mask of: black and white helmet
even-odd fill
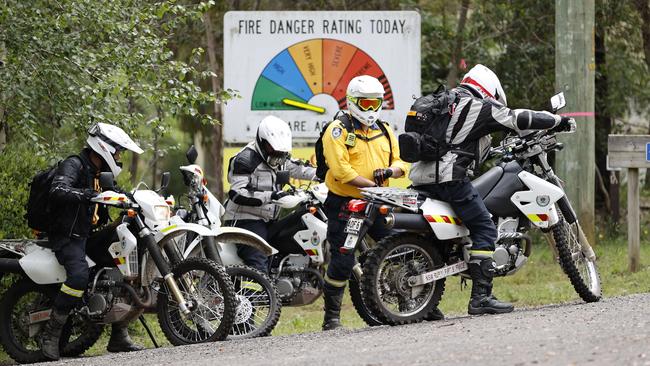
[[[114,155],[118,152],[128,150],[140,154],[144,151],[119,127],[104,123],[96,123],[89,128],[87,142],[88,146],[104,160],[111,170],[115,178],[119,175],[122,169],[118,162],[115,160]]]

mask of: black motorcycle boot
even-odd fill
[[[437,307],[435,307],[426,315],[425,320],[432,321],[444,320],[444,315],[441,310]]]
[[[60,359],[60,338],[63,327],[67,321],[68,315],[67,313],[61,313],[54,309],[51,312],[50,318],[46,324],[42,333],[38,341],[43,356],[50,360],[56,361]]]
[[[113,323],[112,328],[111,336],[107,347],[107,351],[112,353],[140,351],[145,349],[144,347],[136,344],[132,341],[128,333],[128,323]]]
[[[472,315],[489,314],[499,314],[513,312],[514,306],[510,303],[499,301],[496,297],[492,296],[492,281],[494,276],[496,264],[490,256],[480,255],[472,255],[468,264],[470,275],[472,278],[472,286],[471,297],[468,306],[468,314]]]
[[[340,313],[345,287],[336,287],[326,283],[323,288],[324,298],[324,321],[322,327],[323,332],[324,331],[332,330],[343,327],[340,320]]]

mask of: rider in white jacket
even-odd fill
[[[228,179],[230,187],[224,220],[229,224],[249,230],[267,240],[269,222],[277,218],[279,211],[278,206],[272,202],[288,195],[277,182],[277,175],[279,171],[287,170],[292,178],[307,180],[315,180],[315,168],[301,163],[298,161],[289,159],[292,148],[292,138],[291,131],[287,123],[274,116],[267,116],[261,121],[257,131],[256,138],[234,156],[229,162]],[[266,256],[255,248],[241,245],[238,249],[238,255],[243,259],[245,264],[268,273],[268,261]]]

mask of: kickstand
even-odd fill
[[[144,316],[142,315],[140,315],[139,319],[141,323],[145,329],[147,333],[152,341],[152,342],[155,347],[155,348],[159,348],[159,346],[155,339],[155,338],[148,325]]]

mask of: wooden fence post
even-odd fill
[[[627,207],[628,211],[627,215],[628,227],[628,248],[629,270],[632,272],[638,272],[640,265],[640,213],[639,176],[639,168],[628,168],[628,188]]]

